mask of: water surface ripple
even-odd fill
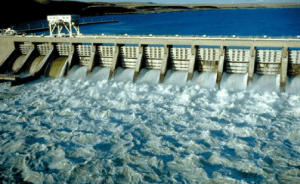
[[[42,79],[37,82],[10,88],[7,83],[0,84],[0,178],[3,183],[20,182],[24,181],[36,183],[169,183],[297,183],[300,178],[300,96],[286,93],[264,92],[258,93],[253,91],[231,92],[224,89],[203,89],[196,85],[180,87],[175,85],[157,84],[137,84],[129,82],[74,80],[65,79]]]

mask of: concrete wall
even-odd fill
[[[161,37],[149,36],[145,37],[133,36],[85,36],[73,38],[56,38],[32,36],[23,37],[19,36],[0,36],[0,62],[4,60],[10,53],[16,43],[33,43],[39,50],[40,55],[45,55],[49,50],[48,45],[53,45],[59,56],[69,56],[69,66],[71,66],[74,58],[78,57],[78,64],[89,66],[89,73],[96,66],[111,68],[111,74],[112,76],[116,67],[131,68],[135,68],[135,75],[138,75],[141,68],[156,69],[161,71],[161,79],[162,81],[168,69],[175,70],[188,71],[190,79],[194,71],[205,72],[217,72],[217,84],[221,82],[223,72],[238,74],[241,73],[248,74],[248,84],[252,80],[254,73],[265,75],[275,75],[279,74],[281,79],[281,85],[284,89],[287,75],[300,75],[300,51],[296,50],[289,51],[289,48],[300,48],[300,39],[281,39],[259,38],[226,38],[192,37]],[[275,47],[278,49],[256,49],[259,47]],[[114,46],[107,46],[106,43],[112,44]],[[82,43],[89,43],[89,45],[82,45]],[[125,44],[131,44],[130,46]]]
[[[11,50],[14,49],[14,45],[15,39],[14,41],[13,37],[7,38],[4,39],[4,38],[0,36],[0,62],[2,61],[9,55]]]

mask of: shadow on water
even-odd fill
[[[83,163],[87,160],[82,157],[72,157],[66,156],[67,160],[68,159],[73,163],[78,164]]]
[[[213,173],[221,170],[225,167],[224,166],[220,164],[216,165],[217,164],[212,164],[207,161],[203,159],[201,159],[202,166],[205,171],[207,174],[209,178],[213,178]],[[203,155],[207,158],[208,158],[212,155],[210,153],[206,153]]]
[[[157,158],[160,159],[165,163],[170,162],[174,160],[174,156],[172,155],[164,154],[162,155],[158,155]]]
[[[217,139],[217,137],[221,139],[226,139],[229,137],[225,135],[222,130],[211,130],[210,133],[212,137],[216,137]]]
[[[205,147],[209,148],[212,146],[208,143],[204,141],[206,140],[196,140],[195,143],[204,145]]]
[[[72,142],[68,141],[64,142],[59,142],[55,143],[55,146],[60,146],[66,149],[70,149],[75,148],[81,147],[80,146]]]
[[[236,123],[235,126],[241,128],[250,126],[249,125],[249,124],[244,122],[245,123]]]
[[[226,158],[232,158],[237,157],[235,149],[229,148],[228,146],[224,146],[221,152],[220,156],[222,156]]]
[[[92,147],[96,150],[100,150],[102,152],[109,152],[111,148],[113,145],[114,144],[108,143],[100,143]]]
[[[254,147],[256,142],[256,139],[253,137],[237,137],[240,139],[246,142],[249,146]]]
[[[35,138],[30,136],[25,138],[25,143],[31,145],[35,144],[36,143],[45,144],[48,142],[43,138]]]
[[[258,174],[254,173],[250,173],[235,169],[235,168],[226,167],[222,165],[218,164],[212,164],[202,159],[201,162],[203,166],[203,168],[206,172],[209,178],[214,178],[213,174],[215,173],[213,172],[218,172],[225,176],[235,179],[239,181],[244,181],[248,183],[259,183],[263,181],[264,177]],[[210,156],[209,154],[205,156],[205,158],[209,158]]]
[[[176,124],[176,126],[174,128],[175,131],[179,133],[180,133],[186,130],[186,127],[182,125]]]
[[[222,119],[215,117],[213,117],[209,118],[213,121],[223,124],[230,124],[230,121],[223,119]]]
[[[259,183],[263,181],[264,179],[264,177],[260,175],[255,173],[251,173],[245,172],[232,168],[226,168],[219,173],[223,173],[222,174],[235,179],[241,181],[243,180],[244,181],[248,183]]]
[[[171,136],[163,136],[162,139],[162,141],[166,141],[172,144],[176,147],[177,147],[177,148],[182,146],[178,141]]]

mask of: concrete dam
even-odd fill
[[[112,78],[116,72],[118,68],[131,69],[132,76],[128,79],[136,81],[142,70],[155,71],[158,75],[158,81],[163,82],[168,71],[174,73],[178,72],[185,73],[185,80],[192,80],[194,72],[215,74],[215,85],[220,87],[225,74],[246,74],[247,78],[245,82],[247,86],[251,85],[255,75],[262,76],[266,75],[271,76],[279,76],[281,91],[285,91],[286,82],[288,76],[292,77],[300,74],[300,49],[300,39],[295,38],[293,39],[280,38],[276,39],[268,38],[209,37],[205,36],[199,37],[161,36],[131,36],[127,35],[119,36],[108,36],[104,35],[94,36],[77,36],[76,38],[60,37],[34,36],[12,36],[2,35],[0,38],[0,68],[2,80],[19,80],[24,76],[42,76],[58,78],[68,75],[69,71],[80,66],[86,67],[86,75],[90,75],[95,68],[106,68],[107,75],[107,79]]]
[[[15,31],[8,29],[0,35],[0,80],[5,81],[12,81],[12,85],[18,85],[38,78],[42,76],[57,78],[71,75],[74,79],[78,75],[82,77],[93,75],[94,80],[117,78],[136,81],[142,78],[148,82],[161,83],[186,83],[190,81],[201,86],[222,87],[222,85],[228,85],[232,88],[247,90],[256,83],[278,91],[286,91],[287,83],[298,83],[291,80],[300,81],[297,77],[300,73],[300,37],[288,37],[272,38],[267,36],[259,37],[220,36],[216,37],[208,36],[165,36],[149,35],[145,36],[123,35],[81,35],[79,27],[79,15],[57,15],[47,17],[49,24],[50,36],[18,35]],[[64,28],[68,31],[70,35],[60,32]],[[74,27],[76,33],[71,32]]]

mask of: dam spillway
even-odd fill
[[[158,82],[173,83],[168,78],[172,75],[178,75],[181,82],[198,84],[205,83],[203,80],[205,75],[210,77],[208,86],[215,86],[220,88],[233,83],[239,83],[238,88],[244,89],[249,88],[253,88],[253,82],[258,82],[267,78],[271,81],[270,85],[276,90],[286,91],[286,82],[293,80],[296,76],[300,74],[300,38],[240,37],[221,37],[199,36],[182,37],[177,35],[175,36],[137,36],[125,35],[119,36],[97,35],[76,36],[76,38],[66,37],[31,36],[14,36],[0,35],[0,70],[2,75],[10,75],[43,76],[56,78],[66,76],[77,67],[85,67],[87,77],[93,73],[98,73],[101,79],[106,79],[101,71],[109,71],[107,79],[114,78],[125,78],[115,76],[116,73],[123,73],[127,69],[131,69],[126,73],[131,73],[126,80],[131,80],[136,81],[141,78],[140,73],[145,77],[147,72],[155,70],[158,75]],[[93,79],[98,79],[94,75]],[[101,69],[108,68],[105,70],[98,70]]]

